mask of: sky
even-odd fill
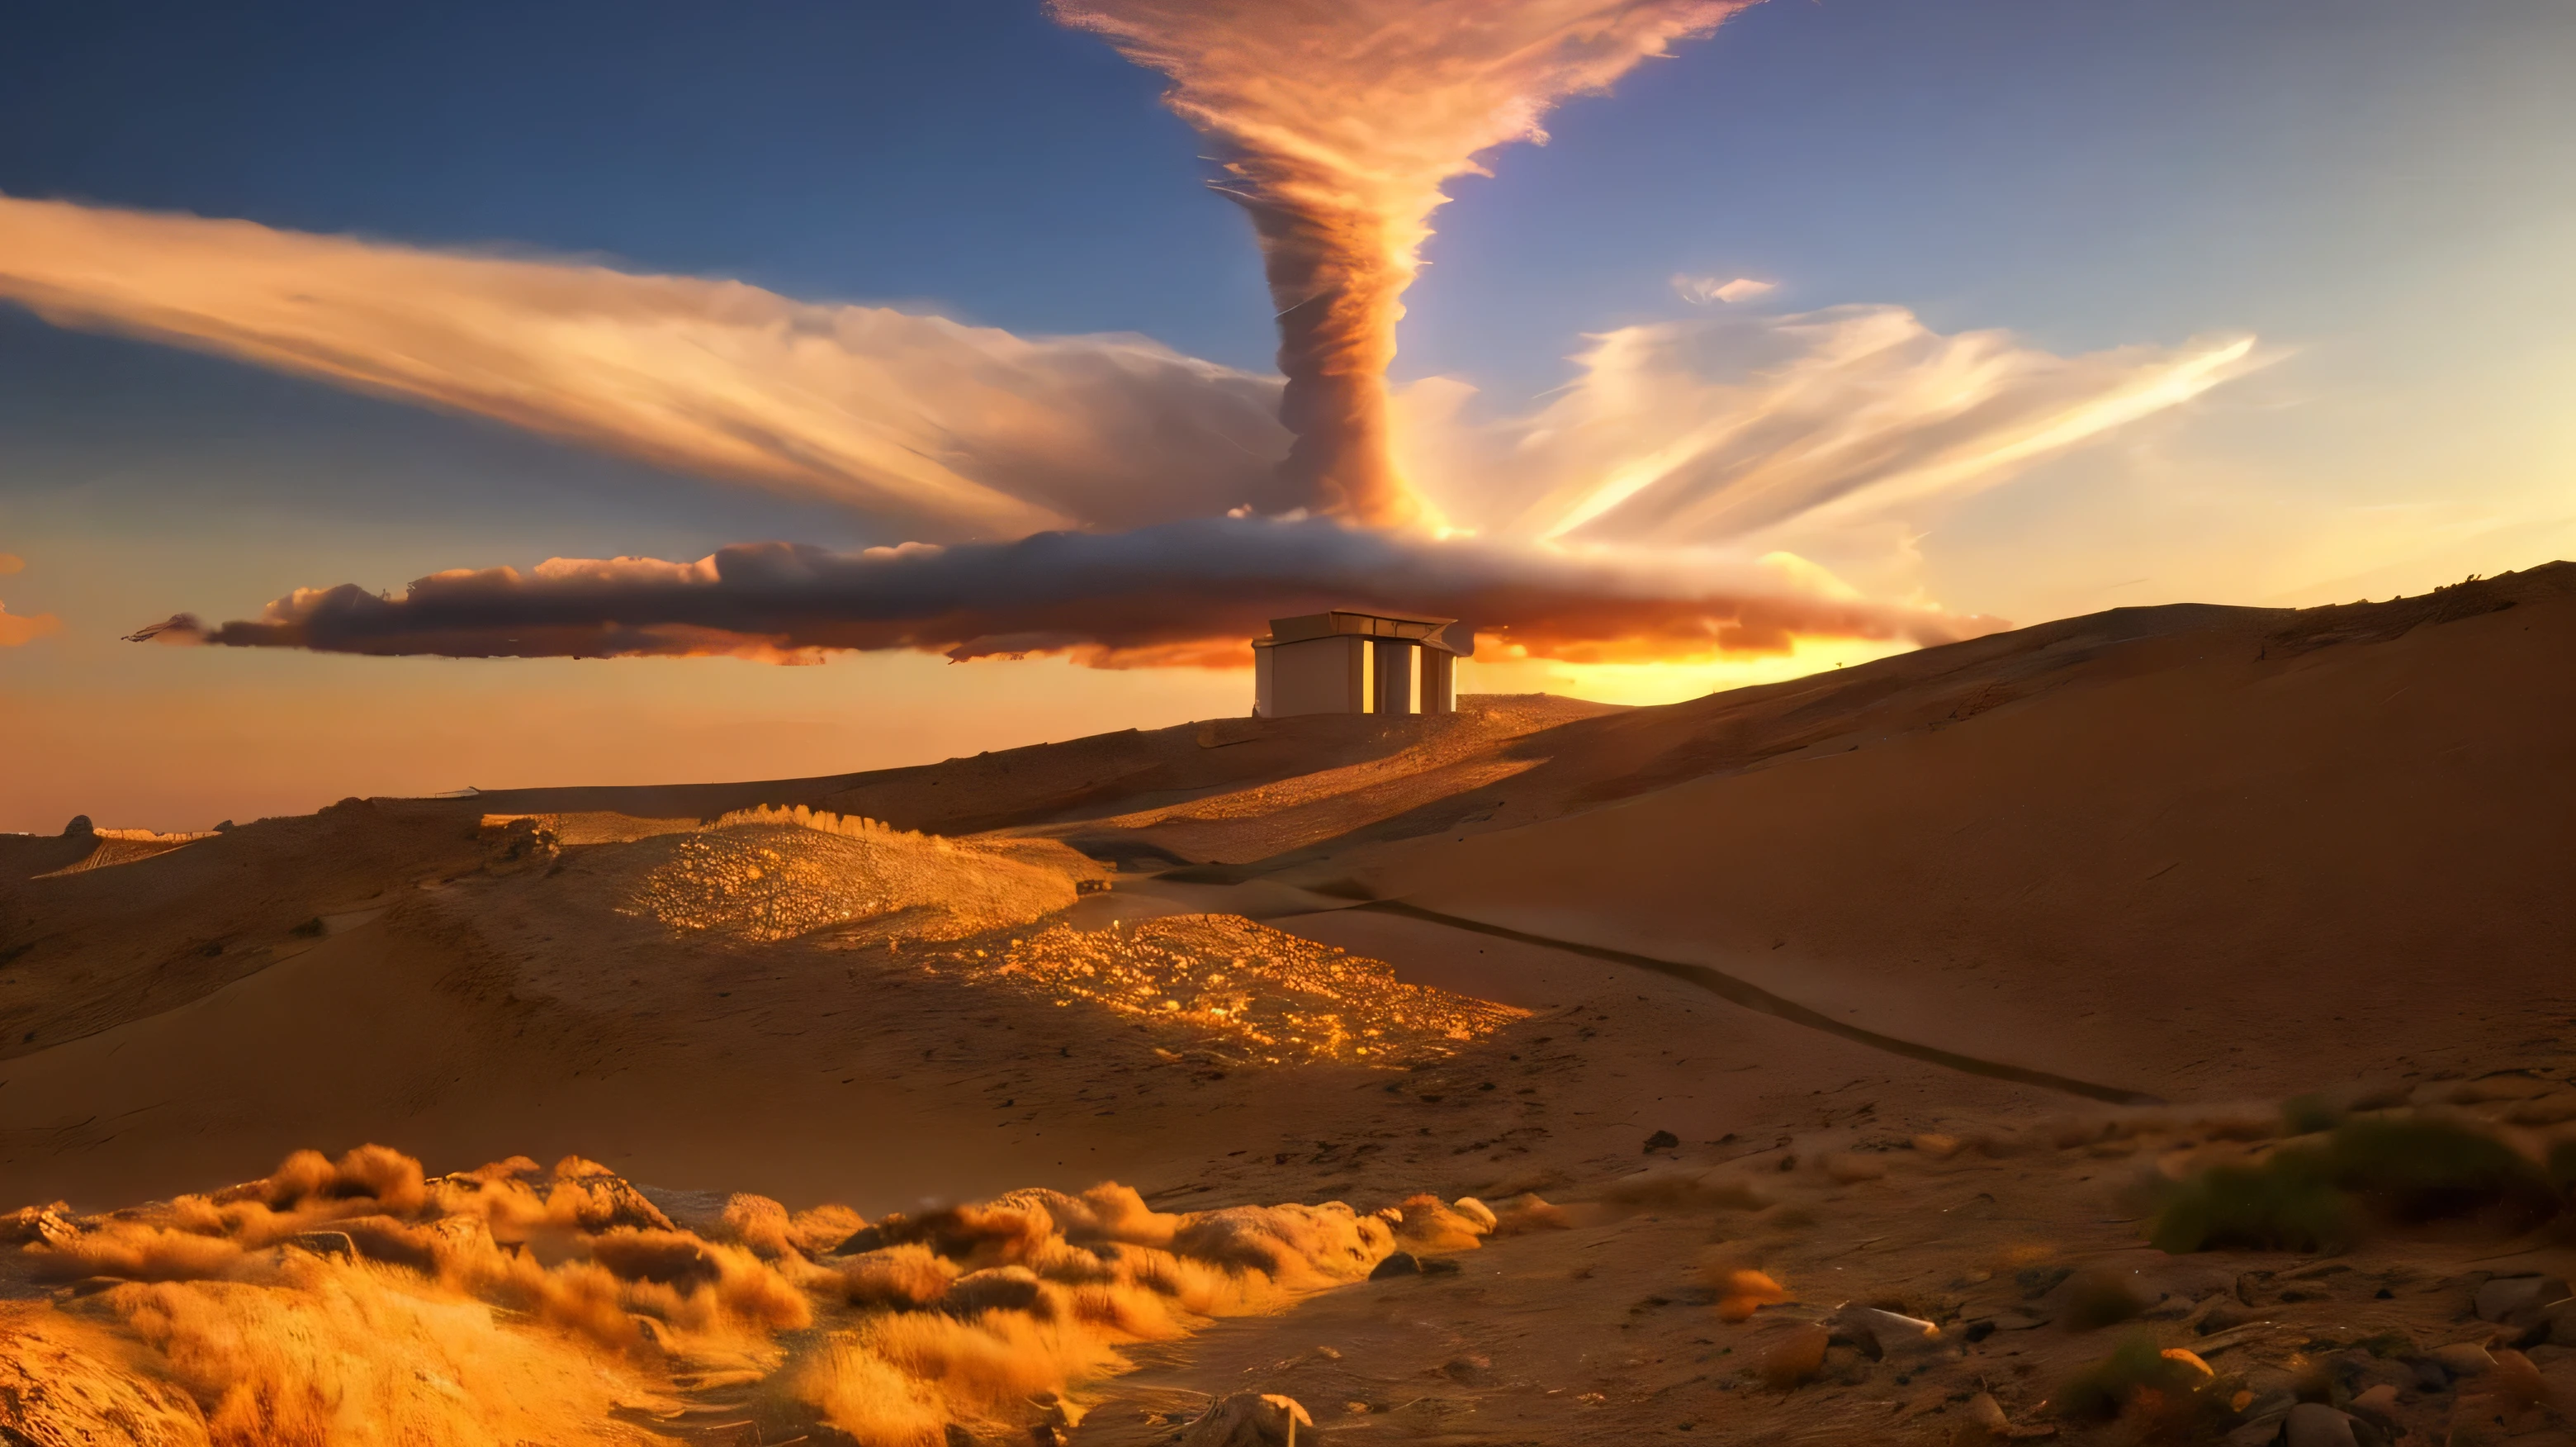
[[[367,656],[302,647],[145,647],[120,638],[175,613],[248,620],[301,587],[392,591],[447,568],[522,570],[497,607],[558,606],[530,571],[548,558],[698,560],[730,545],[779,542],[831,553],[932,542],[968,582],[1018,575],[1012,540],[1059,528],[1133,546],[1159,578],[1243,506],[1236,540],[1308,539],[1332,492],[1277,491],[1277,300],[1243,205],[1240,143],[1164,103],[1176,76],[1223,100],[1226,80],[1141,62],[1029,0],[896,4],[457,4],[411,13],[32,0],[0,63],[0,829],[54,832],[70,815],[165,830],[309,809],[348,794],[833,773],[1248,711],[1250,670],[1037,609],[989,636],[1036,640],[1033,656],[944,634],[908,651],[693,646],[665,658]],[[1395,328],[1385,421],[1423,516],[1401,546],[1480,600],[1554,588],[1615,625],[1525,620],[1461,670],[1461,688],[1658,701],[1855,661],[1975,628],[2177,600],[2289,606],[2406,592],[2576,554],[2576,272],[2576,10],[2554,0],[2103,0],[1765,0],[1546,112],[1547,140],[1480,150],[1484,173],[1447,176]],[[1718,590],[1809,610],[1695,651],[1634,620]],[[932,427],[951,442],[937,471],[849,458]],[[604,316],[617,328],[574,356],[573,323]],[[291,311],[300,350],[282,362],[271,339]]]

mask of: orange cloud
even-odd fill
[[[7,613],[5,604],[0,604],[0,648],[20,646],[59,631],[60,623],[59,618],[51,613],[21,616]]]
[[[1675,41],[1707,32],[1753,0],[1224,0],[1051,0],[1060,21],[1101,34],[1132,60],[1171,76],[1169,107],[1219,144],[1229,179],[1220,187],[1249,211],[1262,247],[1282,335],[1283,419],[1297,435],[1288,470],[1320,492],[1327,510],[1376,526],[1411,522],[1423,508],[1395,467],[1385,372],[1395,353],[1395,329],[1445,182],[1480,169],[1478,155],[1510,141],[1544,142],[1541,117],[1561,97],[1604,88]]]
[[[127,332],[364,390],[478,415],[677,469],[815,495],[915,520],[936,536],[1005,538],[1053,527],[1127,527],[1246,505],[1275,514],[1317,501],[1278,474],[1289,441],[1277,418],[1279,382],[1188,357],[1131,334],[1035,339],[882,308],[801,303],[739,282],[623,273],[599,265],[451,253],[216,220],[0,197],[0,294],[58,324]]]
[[[1113,534],[1048,533],[1006,544],[910,545],[847,554],[781,543],[732,546],[699,561],[552,559],[526,574],[510,568],[451,571],[416,580],[397,598],[350,585],[294,591],[253,619],[206,626],[186,614],[136,633],[135,640],[390,655],[581,657],[723,654],[782,662],[815,661],[825,650],[923,650],[959,659],[1065,652],[1092,666],[1243,665],[1269,618],[1339,607],[1389,607],[1468,619],[1519,655],[1590,662],[1782,652],[1800,636],[1940,643],[2002,627],[1996,621],[1864,598],[1802,560],[1690,550],[1552,546],[1347,528],[1329,521],[1213,518]]]
[[[21,646],[60,630],[60,620],[53,614],[24,615],[9,615],[5,603],[0,603],[0,648]],[[24,560],[14,554],[0,553],[0,576],[12,575],[25,569]]]

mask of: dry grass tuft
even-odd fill
[[[1025,1434],[1035,1400],[1124,1366],[1123,1346],[1180,1337],[1211,1317],[1274,1308],[1304,1292],[1365,1277],[1397,1244],[1389,1220],[1336,1203],[1161,1213],[1116,1184],[1074,1195],[1042,1190],[871,1225],[839,1206],[792,1214],[764,1196],[732,1196],[701,1233],[680,1228],[620,1177],[575,1156],[544,1172],[524,1157],[433,1180],[400,1153],[369,1145],[335,1160],[301,1151],[257,1182],[96,1217],[37,1207],[9,1217],[23,1276],[92,1280],[66,1308],[1,1306],[0,1382],[41,1369],[140,1424],[118,1440],[214,1447],[286,1444],[634,1443],[627,1421],[678,1417],[694,1392],[723,1390],[785,1436],[827,1428],[868,1443],[945,1443],[952,1432]],[[0,1441],[90,1440],[88,1421],[0,1393]],[[1405,1213],[1450,1246],[1473,1245],[1497,1220],[1480,1202],[1421,1197]]]

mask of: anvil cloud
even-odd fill
[[[910,545],[847,554],[782,543],[730,547],[698,561],[553,559],[526,574],[509,568],[445,572],[415,581],[399,598],[350,586],[301,590],[270,605],[259,619],[208,626],[184,615],[138,633],[138,640],[356,653],[504,657],[728,654],[783,662],[810,661],[824,650],[920,649],[960,658],[1064,651],[1097,666],[1241,664],[1244,641],[1272,617],[1345,605],[1427,610],[1473,620],[1525,654],[1580,661],[1711,656],[1782,650],[1798,635],[1941,642],[1992,630],[1997,622],[1859,598],[1791,559],[1746,560],[1685,550],[1565,549],[1342,527],[1330,521],[1214,518],[1111,534],[1045,533],[1006,544]]]

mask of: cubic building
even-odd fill
[[[1326,613],[1271,620],[1271,633],[1253,640],[1256,679],[1255,716],[1276,717],[1323,713],[1414,713],[1435,714],[1455,711],[1454,660],[1473,653],[1473,630],[1453,619],[1339,608]]]

